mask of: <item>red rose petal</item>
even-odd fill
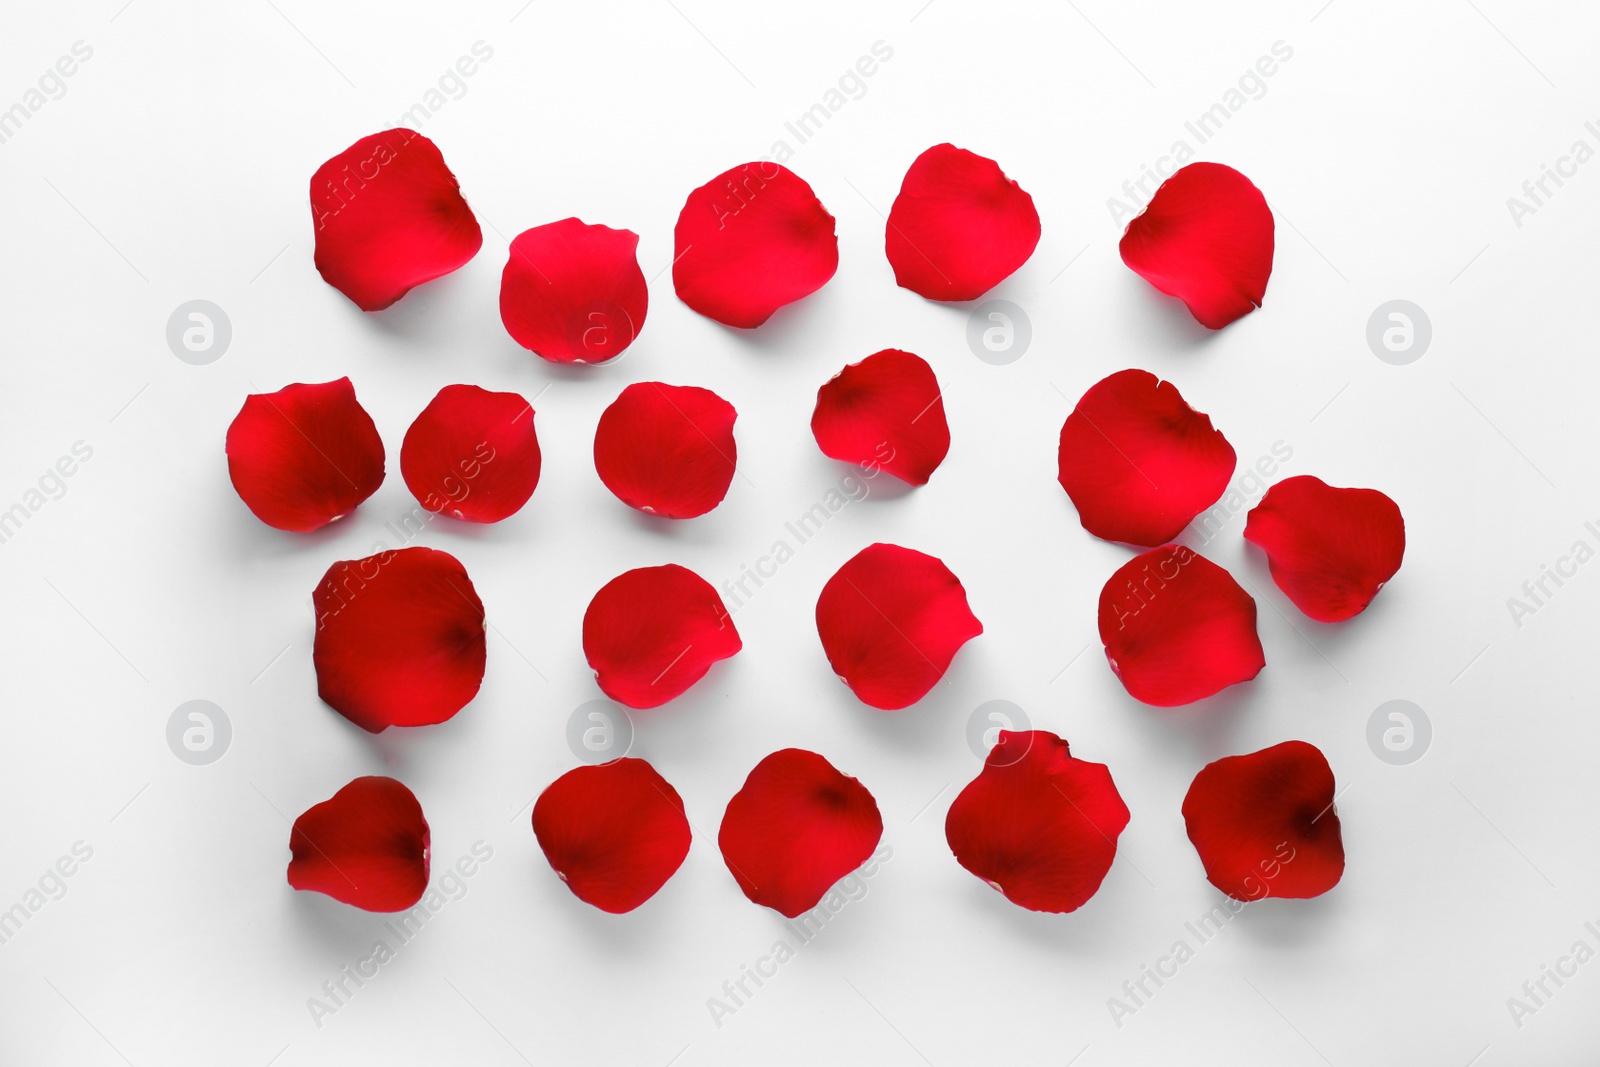
[[[915,354],[887,348],[843,369],[820,388],[810,426],[821,451],[830,458],[885,470],[914,486],[924,485],[949,452],[950,436],[939,385],[930,364]]]
[[[310,196],[315,228],[315,265],[325,280],[367,312],[387,308],[415,286],[454,271],[470,260],[482,245],[481,229],[437,147],[425,136],[400,127],[363,138],[319,167],[310,182]]]
[[[921,699],[940,681],[960,646],[983,632],[983,626],[970,609],[962,583],[939,559],[910,549],[882,543],[869,546],[845,563],[823,587],[816,606],[817,629],[832,669],[864,703],[885,710],[900,709]]]
[[[1218,330],[1262,305],[1274,254],[1274,217],[1261,192],[1241,173],[1222,164],[1200,162],[1185,166],[1162,184],[1142,214],[1131,220],[1119,245],[1124,263],[1162,292],[1182,299],[1193,316],[1208,329]]]
[[[613,915],[631,911],[650,899],[680,867],[690,847],[691,831],[678,792],[646,761],[635,758],[623,758],[599,765],[578,767],[564,774],[544,790],[533,807],[532,824],[537,840],[552,868],[579,899]]]
[[[946,821],[947,842],[959,863],[1021,907],[1044,912],[1070,912],[1080,907],[1096,894],[1116,855],[1116,841],[1131,818],[1106,766],[1071,757],[1067,741],[1051,733],[1002,731],[980,774],[962,790],[950,807]]]
[[[428,884],[430,830],[417,799],[405,785],[389,777],[369,776],[354,779],[329,799],[311,807],[296,819],[291,831],[288,882],[294,889],[320,892],[366,911],[391,912],[409,909],[421,899]]]
[[[528,501],[539,481],[542,456],[535,431],[533,409],[521,395],[509,392],[492,392],[473,385],[448,385],[439,392],[407,430],[401,449],[401,471],[408,488],[425,508],[467,521],[492,524],[514,514]]]
[[[1181,806],[1189,837],[1199,854],[1209,882],[1228,895],[1245,902],[1269,897],[1304,898],[1319,896],[1338,883],[1345,867],[1340,821],[1334,807],[1335,779],[1323,752],[1304,741],[1288,741],[1251,754],[1223,758],[1206,766],[1196,776]]]
[[[674,285],[680,299],[694,311],[731,327],[752,328],[763,324],[778,308],[813,293],[833,276],[839,260],[833,219],[805,181],[777,163],[755,162],[732,168],[690,194],[675,227]]]
[[[227,431],[226,444],[230,478],[241,499],[258,518],[277,529],[308,533],[344,516],[375,492],[384,478],[384,447],[372,419],[358,402],[348,377],[323,384],[293,384],[273,394],[251,394]]]
[[[899,285],[927,298],[942,301],[975,300],[1021,267],[1033,253],[1041,235],[1040,220],[1032,199],[990,159],[949,144],[939,144],[923,152],[910,166],[886,223],[886,253]]]
[[[728,612],[714,588],[697,574],[681,566],[671,564],[630,570],[611,580],[595,594],[583,619],[583,649],[603,693],[632,708],[654,708],[681,694],[702,677],[714,663],[737,653],[743,645]]]
[[[825,758],[813,752],[791,748],[772,753],[759,762],[727,806],[717,838],[724,860],[748,899],[793,919],[817,905],[832,886],[870,859],[882,836],[883,822],[874,797],[861,783],[835,769]]]
[[[669,518],[692,518],[712,510],[724,499],[735,473],[737,450],[733,434],[736,412],[732,405],[708,389],[646,382],[629,385],[603,413],[598,423],[594,444],[595,469],[603,482],[619,499],[638,510]]]
[[[1230,685],[1256,677],[1266,661],[1256,632],[1256,603],[1225,570],[1184,546],[1168,545],[1142,553],[1118,569],[1104,585],[1099,602],[1099,631],[1110,665],[1130,695],[1147,704],[1166,707],[1182,705],[1210,696]]]
[[[1248,515],[1244,536],[1267,552],[1270,571],[1276,584],[1303,613],[1319,622],[1340,622],[1360,613],[1400,567],[1405,547],[1405,524],[1397,504],[1384,494],[1370,489],[1332,487],[1312,476],[1295,476],[1273,485]]]
[[[512,241],[502,280],[500,306],[502,321],[513,340],[551,362],[598,364],[616,358],[632,343],[644,325],[648,307],[647,283],[637,261],[638,235],[628,230],[586,224],[574,217],[526,230]]]
[[[1206,415],[1191,409],[1174,386],[1143,370],[1131,369],[1114,373],[1088,389],[1062,427],[1058,455],[1059,480],[1077,508],[1083,527],[1096,537],[1141,546],[1159,545],[1176,537],[1197,514],[1220,499],[1236,466],[1235,451]]]
[[[362,728],[375,733],[388,727],[433,724],[449,719],[476,695],[484,674],[486,654],[484,608],[463,566],[450,554],[421,546],[381,552],[357,561],[341,561],[331,566],[314,593],[313,602],[317,623],[313,654],[320,699]]]

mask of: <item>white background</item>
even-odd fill
[[[81,440],[94,455],[0,552],[7,669],[0,771],[0,909],[15,903],[79,840],[94,854],[0,951],[0,1061],[7,1064],[890,1063],[1580,1064],[1594,1061],[1600,963],[1588,963],[1518,1028],[1506,1002],[1600,920],[1594,646],[1600,563],[1590,563],[1517,628],[1505,603],[1600,518],[1593,473],[1596,163],[1515,226],[1505,200],[1592,132],[1596,14],[1578,5],[1490,0],[1183,3],[811,3],[778,9],[708,0],[354,5],[99,0],[12,8],[0,46],[0,109],[81,39],[94,56],[0,151],[5,368],[0,510]],[[1309,623],[1275,590],[1234,520],[1204,551],[1255,590],[1268,666],[1256,682],[1184,709],[1151,710],[1122,692],[1095,640],[1095,595],[1127,551],[1087,536],[1054,479],[1059,424],[1087,385],[1128,365],[1168,377],[1230,437],[1244,467],[1281,440],[1294,449],[1282,472],[1385,490],[1408,520],[1406,564],[1368,612],[1341,627]],[[679,875],[636,913],[611,918],[577,901],[550,872],[527,826],[530,800],[576,761],[563,739],[569,713],[598,694],[580,651],[580,617],[593,591],[623,569],[675,560],[720,585],[752,562],[847,471],[818,454],[806,426],[816,387],[844,364],[891,345],[922,353],[940,376],[955,445],[928,486],[848,505],[735,616],[746,647],[678,701],[638,716],[636,745],[685,797],[696,840]],[[456,381],[535,395],[544,477],[525,511],[493,528],[435,521],[419,539],[465,562],[494,626],[482,694],[447,725],[369,737],[317,701],[306,598],[331,561],[364,555],[413,505],[396,468],[404,428],[440,387]],[[1111,770],[1134,816],[1101,893],[1074,915],[1037,915],[1012,906],[953,862],[942,835],[945,808],[981,765],[964,740],[970,712],[1004,698]],[[427,123],[486,230],[478,258],[378,315],[362,314],[314,273],[307,180],[321,161],[399,118],[479,39],[494,55]],[[1326,897],[1249,907],[1119,1028],[1106,1004],[1218,900],[1182,830],[1180,800],[1202,764],[1291,738],[1321,746],[1335,770],[1349,867]],[[720,1028],[705,1003],[782,935],[782,918],[743,899],[714,846],[721,809],[760,756],[787,745],[817,749],[875,792],[894,856],[840,915]],[[1121,265],[1107,203],[1280,40],[1294,55],[1198,154],[1244,170],[1276,209],[1278,248],[1264,309],[1212,336]],[[912,158],[943,140],[992,156],[1036,198],[1045,234],[1032,261],[994,292],[1027,310],[1034,342],[1018,363],[991,367],[967,350],[967,307],[932,305],[893,285],[881,221]],[[671,229],[687,191],[782,140],[838,222],[842,265],[827,287],[751,334],[729,331],[678,304],[670,287]],[[306,1000],[382,935],[383,919],[286,886],[288,818],[368,773],[392,773],[417,791],[433,829],[435,875],[482,839],[495,855],[399,956],[318,1028]],[[812,624],[816,592],[843,560],[878,539],[938,554],[963,580],[985,628],[927,700],[896,714],[861,706],[829,671]],[[389,480],[350,520],[307,538],[271,531],[246,512],[227,480],[222,437],[247,393],[349,375],[390,449]],[[653,302],[641,338],[616,366],[563,371],[516,348],[496,313],[508,238],[567,215],[636,230]],[[671,526],[628,511],[596,479],[589,450],[599,411],[639,379],[710,386],[737,405],[740,478],[710,516]],[[180,363],[164,341],[171,310],[194,297],[216,301],[233,321],[232,347],[210,367]],[[168,715],[195,697],[217,702],[234,724],[231,750],[207,768],[180,763],[164,740]],[[1363,339],[1371,310],[1397,297],[1427,309],[1435,340],[1412,366],[1380,363]],[[1367,748],[1367,717],[1396,697],[1425,708],[1435,739],[1420,763],[1390,767]],[[894,55],[807,145],[784,130],[880,40]]]

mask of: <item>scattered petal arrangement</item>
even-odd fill
[[[1090,386],[1060,430],[1059,481],[1089,535],[1142,550],[1111,574],[1099,596],[1098,627],[1110,668],[1133,699],[1162,708],[1186,705],[1255,678],[1265,665],[1254,600],[1227,571],[1174,539],[1225,493],[1237,460],[1229,441],[1168,382],[1130,368]],[[485,609],[463,565],[450,553],[416,546],[332,564],[314,592],[314,666],[321,700],[367,732],[449,720],[476,696],[485,672]],[[1130,812],[1105,765],[1078,759],[1055,733],[1005,731],[946,814],[946,839],[957,862],[1023,909],[1070,913],[1092,899],[1110,870]],[[360,140],[318,168],[310,182],[317,271],[363,311],[383,310],[414,287],[464,266],[482,246],[480,227],[436,145],[421,134],[394,128]],[[730,328],[751,329],[825,285],[839,265],[835,221],[805,181],[777,163],[753,162],[728,170],[689,194],[676,224],[673,287],[685,306]],[[1332,768],[1314,745],[1296,740],[1208,764],[1192,780],[1181,814],[1208,881],[1239,901],[1318,896],[1341,880],[1344,856]],[[873,544],[849,559],[819,591],[815,623],[827,663],[862,704],[893,711],[920,701],[943,677],[961,646],[984,632],[961,582],[940,559],[899,545]],[[795,918],[873,857],[884,823],[869,789],[815,752],[783,748],[760,761],[726,807],[717,842],[732,877],[749,900]],[[306,534],[351,513],[385,477],[385,447],[348,378],[249,396],[226,434],[229,476],[243,503],[268,526]],[[885,253],[898,285],[934,302],[975,300],[1027,262],[1042,233],[1034,200],[991,159],[942,143],[912,161],[886,222]],[[577,898],[606,912],[626,913],[648,901],[684,863],[692,836],[679,794],[646,760],[628,757],[563,773],[533,804],[532,830],[551,867]],[[1214,331],[1261,307],[1271,270],[1275,220],[1263,195],[1243,174],[1217,163],[1191,163],[1166,180],[1119,244],[1126,265]],[[502,320],[513,341],[552,363],[597,364],[617,358],[644,328],[649,298],[633,232],[568,218],[526,230],[512,241],[499,295]],[[1406,535],[1399,508],[1383,493],[1294,476],[1273,485],[1249,513],[1244,538],[1263,549],[1273,581],[1309,619],[1336,624],[1361,613],[1401,565]],[[694,571],[670,564],[627,571],[598,589],[582,619],[582,649],[602,693],[632,708],[654,708],[682,694],[743,644],[717,591]],[[719,506],[737,469],[734,405],[701,386],[630,384],[601,415],[593,443],[597,477],[625,505],[665,519],[690,520]],[[519,511],[538,488],[541,460],[532,407],[521,395],[447,384],[406,430],[399,457],[404,482],[424,508],[467,522],[498,523]],[[415,795],[391,777],[359,777],[294,821],[288,882],[372,912],[412,908],[428,887],[429,828]],[[912,486],[925,485],[952,448],[939,381],[921,356],[890,348],[848,365],[819,388],[810,428],[824,456],[883,469]]]

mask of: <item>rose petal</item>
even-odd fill
[[[458,269],[475,255],[483,243],[479,225],[437,147],[428,138],[408,129],[396,128],[363,138],[319,167],[309,185],[315,229],[315,265],[325,280],[366,311],[378,311],[393,304],[413,287]]]
[[[937,558],[895,545],[879,543],[866,548],[846,562],[824,586],[816,606],[817,629],[830,665],[862,702],[887,711],[903,708],[925,696],[942,678],[959,647],[984,631],[981,623],[971,611],[961,581]]]
[[[1275,484],[1249,513],[1243,537],[1265,549],[1274,582],[1304,614],[1320,622],[1340,622],[1360,613],[1400,567],[1405,549],[1405,526],[1399,508],[1386,494],[1370,489],[1331,487],[1316,477],[1295,476]]]
[[[1266,663],[1256,630],[1256,603],[1225,570],[1184,546],[1168,545],[1142,553],[1118,569],[1104,585],[1099,602],[1099,631],[1110,665],[1129,694],[1147,704],[1164,707],[1182,705],[1210,696],[1227,686],[1254,678]]]
[[[638,235],[628,230],[586,224],[574,217],[526,230],[512,241],[502,279],[500,306],[502,321],[513,340],[551,362],[598,364],[616,358],[634,341],[644,324],[648,307],[647,283],[637,261]]]
[[[923,152],[909,167],[886,223],[886,253],[899,285],[929,299],[944,301],[975,300],[1017,270],[1033,253],[1041,235],[1040,220],[1032,199],[990,159],[949,144],[939,144]]]
[[[680,299],[693,310],[725,325],[752,329],[764,323],[778,308],[815,292],[833,276],[839,260],[833,219],[805,181],[777,163],[753,162],[728,170],[689,195],[675,228],[674,286]]]
[[[930,365],[916,354],[887,348],[843,369],[820,388],[810,427],[821,451],[831,458],[887,471],[914,486],[924,485],[949,451],[950,435],[938,382]]]
[[[1125,264],[1163,293],[1182,299],[1193,316],[1208,329],[1220,329],[1261,305],[1271,271],[1274,251],[1274,217],[1262,194],[1242,173],[1221,164],[1201,162],[1183,167],[1161,185],[1142,214],[1130,221],[1119,247]]]
[[[710,584],[685,567],[670,564],[630,570],[611,580],[595,594],[583,619],[583,649],[601,690],[608,696],[632,708],[654,708],[681,694],[702,677],[714,663],[737,653],[743,645],[723,602]]]
[[[320,892],[366,911],[391,912],[409,909],[421,899],[428,884],[430,830],[417,799],[407,787],[390,777],[369,776],[354,779],[329,799],[310,807],[293,822],[290,843],[292,858],[288,866],[288,882],[294,889]]]
[[[259,519],[277,529],[308,533],[344,516],[375,492],[384,478],[384,447],[372,419],[358,402],[349,378],[321,384],[295,384],[271,394],[251,394],[227,430],[226,443],[230,479],[242,500]]]
[[[819,754],[794,748],[776,751],[760,761],[728,804],[717,838],[724,860],[748,899],[775,910],[791,919],[816,906],[833,885],[866,862],[878,846],[884,823],[872,794],[854,778],[841,773]]]
[[[541,454],[535,430],[533,409],[521,395],[509,392],[492,392],[473,385],[448,385],[441,390],[406,431],[401,453],[401,471],[409,489],[426,510],[445,513],[463,521],[495,523],[515,513],[529,500],[538,482],[541,469]]]
[[[1182,806],[1188,835],[1200,856],[1209,882],[1233,898],[1248,901],[1270,897],[1305,898],[1321,895],[1339,882],[1345,866],[1340,822],[1334,805],[1335,779],[1325,756],[1315,746],[1296,739],[1250,754],[1223,758],[1206,766],[1196,775]]]
[[[1174,386],[1143,370],[1131,369],[1114,373],[1088,389],[1062,427],[1058,455],[1058,479],[1076,507],[1083,527],[1096,537],[1141,546],[1153,546],[1175,538],[1194,517],[1221,497],[1236,466],[1235,451],[1206,415],[1191,409]]]
[[[533,807],[532,824],[536,838],[552,868],[579,899],[613,915],[631,911],[650,899],[680,867],[689,849],[692,834],[678,793],[647,761],[635,758],[623,758],[596,766],[582,766],[565,773],[544,790]]]
[[[484,608],[462,564],[447,552],[413,546],[331,566],[312,597],[317,623],[313,654],[320,698],[358,726],[375,734],[388,727],[432,724],[448,720],[476,695],[484,674],[486,654]]]
[[[736,471],[737,451],[733,430],[737,414],[732,405],[708,389],[644,381],[628,386],[600,416],[594,442],[594,463],[600,479],[619,499],[638,510],[669,518],[692,518],[712,510],[724,499]]]
[[[1131,818],[1106,766],[1072,757],[1066,741],[1047,731],[1002,731],[980,774],[960,792],[948,811],[945,828],[948,843],[959,864],[1003,893],[1012,903],[1039,912],[1071,912],[1085,904],[1097,891],[1116,857],[1116,840]]]

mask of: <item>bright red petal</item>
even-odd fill
[[[653,896],[680,867],[690,847],[691,833],[679,794],[646,760],[624,757],[598,766],[580,766],[561,776],[541,793],[531,814],[534,833],[552,868],[580,900],[616,915],[633,910]]]
[[[479,225],[460,192],[458,183],[432,141],[410,129],[398,128],[363,138],[319,167],[310,183],[310,196],[315,228],[315,265],[325,280],[366,311],[377,311],[392,305],[413,287],[458,269],[475,255],[483,243]]]
[[[671,564],[630,570],[611,580],[596,593],[583,618],[583,649],[601,690],[608,696],[632,708],[653,708],[681,694],[701,678],[715,662],[733,656],[743,645],[722,600],[711,585],[687,568]]]
[[[1044,912],[1070,912],[1082,906],[1097,892],[1115,857],[1117,839],[1131,818],[1106,766],[1071,757],[1067,741],[1051,733],[1002,731],[979,776],[966,786],[951,805],[946,820],[946,839],[958,862],[1021,907]]]
[[[230,478],[240,497],[255,515],[272,527],[293,532],[310,532],[344,516],[375,492],[384,478],[384,447],[372,419],[358,402],[349,378],[321,384],[293,384],[273,394],[251,394],[227,430],[226,445]]]
[[[450,554],[421,546],[381,552],[357,561],[341,561],[331,566],[314,593],[313,603],[317,624],[313,654],[320,698],[363,729],[376,733],[388,727],[426,725],[448,720],[476,695],[484,674],[486,654],[484,608],[463,566]]]
[[[1225,570],[1184,546],[1168,545],[1142,553],[1118,569],[1105,584],[1099,599],[1099,631],[1110,665],[1130,695],[1147,704],[1164,707],[1182,705],[1210,696],[1230,685],[1254,678],[1266,663],[1256,630],[1256,603]]]
[[[1262,305],[1274,255],[1274,218],[1261,192],[1242,173],[1220,164],[1201,162],[1185,166],[1162,184],[1143,213],[1131,220],[1119,245],[1124,263],[1162,292],[1182,299],[1192,314],[1206,328],[1218,330]]]
[[[844,368],[820,388],[810,426],[821,451],[830,458],[885,470],[912,485],[923,486],[948,453],[950,437],[938,381],[927,362],[915,354],[888,348]]]
[[[1032,255],[1041,235],[1040,220],[1032,199],[991,160],[947,143],[927,149],[911,164],[886,222],[886,253],[899,285],[927,298],[942,301],[975,300],[1017,270]]]
[[[823,587],[816,606],[817,630],[832,669],[864,703],[885,710],[900,709],[921,699],[940,681],[959,647],[983,632],[983,626],[970,609],[962,583],[939,559],[910,549],[883,543],[871,545],[846,562]]]
[[[638,235],[631,231],[586,224],[575,217],[527,230],[512,241],[502,280],[500,307],[504,327],[518,344],[551,362],[599,364],[617,357],[632,343],[643,326],[648,308],[648,286],[637,261]]]
[[[1377,490],[1333,487],[1312,476],[1296,476],[1274,484],[1248,516],[1244,537],[1265,549],[1274,581],[1296,606],[1310,618],[1327,623],[1342,621],[1362,612],[1401,565],[1405,547],[1405,525],[1398,506],[1387,496]]]
[[[779,164],[755,161],[729,170],[690,194],[676,224],[673,281],[680,300],[699,313],[731,327],[752,328],[763,324],[778,308],[815,292],[833,276],[839,260],[834,221],[807,183]]]
[[[784,749],[767,756],[753,769],[740,791],[729,801],[717,838],[725,863],[747,897],[792,919],[817,905],[833,885],[869,860],[882,836],[883,822],[874,797],[859,781],[836,770],[822,755],[798,749]]]
[[[1235,451],[1206,415],[1190,408],[1174,386],[1143,370],[1131,369],[1114,373],[1088,389],[1062,427],[1058,455],[1058,479],[1077,508],[1083,527],[1096,537],[1141,546],[1157,545],[1177,537],[1194,517],[1221,497],[1236,466]]]
[[[296,818],[291,832],[288,882],[294,889],[320,892],[364,910],[390,913],[411,908],[422,898],[428,884],[430,830],[417,799],[407,787],[390,777],[368,776],[354,779],[328,800],[315,805]]]
[[[712,510],[724,499],[735,473],[737,450],[733,434],[736,412],[732,405],[708,389],[646,382],[629,385],[603,413],[598,423],[594,444],[595,467],[602,481],[619,499],[636,509],[669,518],[692,518]]]
[[[492,524],[515,513],[528,501],[537,485],[541,468],[541,453],[535,431],[533,409],[521,395],[508,392],[492,392],[472,385],[450,385],[442,389],[410,426],[402,443],[401,470],[408,488],[426,509],[468,521]]]
[[[1245,902],[1269,897],[1304,898],[1319,896],[1338,883],[1345,867],[1340,821],[1334,807],[1335,779],[1322,751],[1304,741],[1290,741],[1250,754],[1223,758],[1206,766],[1196,776],[1181,807],[1189,836],[1201,859],[1209,882],[1228,895]]]

